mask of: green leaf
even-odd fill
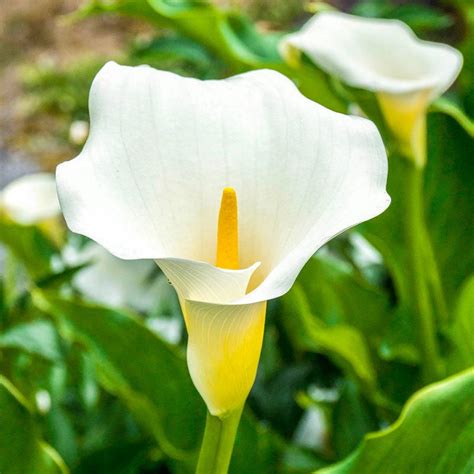
[[[133,64],[141,64],[145,63],[153,67],[164,70],[169,70],[175,73],[185,76],[196,77],[202,79],[213,79],[222,77],[225,65],[216,58],[205,48],[191,39],[177,35],[169,36],[160,36],[150,41],[146,42],[141,41],[136,43],[130,52],[128,60]]]
[[[409,25],[413,29],[417,35],[433,31],[444,30],[453,25],[455,19],[443,11],[435,8],[417,4],[410,4],[394,5],[384,0],[364,0],[357,3],[353,9],[353,13],[363,16],[382,18],[398,19]]]
[[[465,131],[469,136],[474,137],[474,121],[467,116],[457,105],[444,97],[439,97],[430,107],[430,111],[434,112],[443,113],[449,116],[458,122],[458,123]]]
[[[10,221],[0,216],[0,240],[16,257],[22,263],[33,278],[39,278],[51,273],[51,262],[52,258],[56,253],[56,249],[50,240],[35,226],[24,226]]]
[[[66,474],[68,470],[61,458],[52,448],[41,440],[39,430],[34,421],[32,412],[24,398],[10,382],[0,375],[0,472],[4,474],[24,474],[28,473],[55,474],[59,473]]]
[[[471,473],[474,469],[474,370],[470,370],[420,390],[408,401],[399,419],[387,429],[367,435],[357,450],[349,457],[340,463],[318,471],[317,474],[396,474],[405,473],[456,474]]]
[[[95,364],[100,381],[111,392],[123,400],[135,417],[154,435],[163,451],[171,458],[192,460],[199,445],[203,427],[205,410],[204,405],[191,382],[184,359],[170,346],[149,330],[136,318],[126,313],[88,304],[66,300],[36,292],[33,299],[40,308],[58,318],[71,338],[84,344]]]
[[[41,320],[36,321],[21,323],[10,327],[0,335],[0,348],[12,348],[22,350],[34,355],[38,355],[48,360],[53,361],[61,359],[61,351],[55,327],[49,321]]]
[[[355,377],[372,393],[376,388],[376,375],[365,339],[359,331],[353,327],[346,324],[338,324],[330,327],[312,313],[305,294],[300,283],[296,283],[291,291],[282,298],[281,321],[296,350],[314,352],[324,354],[330,358],[346,372]]]
[[[381,335],[387,323],[391,309],[388,295],[376,287],[370,284],[361,277],[355,274],[352,268],[345,262],[328,257],[321,257],[317,255],[309,260],[298,277],[298,281],[304,289],[312,313],[322,319],[328,324],[345,323],[353,326],[374,339]]]
[[[474,275],[466,283],[460,293],[456,309],[455,318],[448,332],[452,345],[452,351],[448,357],[448,366],[451,373],[465,369],[474,366]]]

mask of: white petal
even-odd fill
[[[406,24],[396,20],[362,18],[337,12],[321,12],[308,21],[299,32],[287,36],[282,40],[281,49],[295,48],[303,52],[329,74],[335,75],[351,86],[378,92],[401,94],[430,89],[432,99],[440,95],[450,86],[457,76],[462,66],[462,54],[448,45],[419,40]]]
[[[21,224],[28,225],[38,223],[45,220],[59,216],[61,213],[56,191],[56,185],[54,175],[47,173],[33,173],[35,174],[26,175],[12,182],[5,187],[0,195],[0,205],[6,212],[10,218]]]
[[[385,191],[387,168],[384,148],[378,132],[370,122],[332,112],[304,98],[287,78],[273,71],[255,71],[221,81],[200,81],[145,67],[131,68],[108,63],[94,80],[90,98],[91,132],[83,152],[73,161],[60,165],[57,171],[58,187],[63,210],[70,228],[96,240],[117,256],[124,258],[180,259],[214,264],[218,207],[223,187],[230,186],[236,189],[239,205],[239,232],[241,267],[247,268],[261,261],[250,282],[250,289],[258,288],[243,299],[230,301],[227,295],[222,297],[225,303],[261,301],[278,296],[288,290],[307,259],[322,245],[336,234],[383,211],[390,201]],[[206,295],[194,299],[209,301]]]
[[[182,259],[160,259],[156,261],[175,288],[181,300],[182,299],[210,303],[231,304],[245,295],[249,284],[250,279],[259,264],[259,262],[245,269],[239,270],[230,270],[222,269],[206,263]]]

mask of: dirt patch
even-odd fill
[[[66,21],[67,15],[74,11],[83,3],[79,0],[22,0],[8,1],[4,0],[2,4],[0,16],[0,148],[14,151],[21,149],[26,139],[25,134],[31,132],[39,126],[44,132],[44,140],[40,143],[29,144],[26,151],[44,167],[49,168],[53,167],[56,161],[63,159],[64,151],[51,149],[52,159],[44,161],[45,141],[54,142],[55,126],[54,119],[45,118],[41,124],[32,124],[23,114],[21,108],[23,90],[21,82],[22,71],[25,66],[35,64],[45,64],[51,67],[62,68],[86,57],[98,57],[106,59],[114,56],[124,49],[133,36],[148,30],[147,25],[137,21],[112,15],[92,18],[76,23]]]

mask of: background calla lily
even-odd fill
[[[64,261],[71,266],[90,264],[76,274],[72,282],[78,290],[90,300],[114,307],[131,307],[141,311],[152,311],[153,306],[156,306],[158,290],[157,281],[152,282],[148,280],[153,271],[153,266],[150,261],[139,260],[131,262],[126,262],[115,257],[102,247],[94,242],[90,242],[80,248],[70,245],[65,247],[62,254]]]
[[[57,195],[55,178],[53,174],[45,172],[39,172],[23,176],[9,183],[0,193],[0,216],[3,214],[9,219],[21,225],[38,225],[46,235],[55,243],[59,246],[64,240],[64,226],[61,218],[61,210]]]
[[[375,92],[388,125],[401,144],[403,152],[414,157],[422,166],[425,153],[425,113],[429,104],[449,88],[459,73],[463,62],[461,53],[448,45],[419,40],[407,25],[397,20],[373,19],[359,17],[327,10],[316,15],[305,24],[300,31],[286,36],[280,44],[280,51],[290,61],[294,62],[294,55],[301,51],[328,73],[337,77],[350,86]]]
[[[72,161],[61,164],[57,170],[58,192],[66,220],[71,230],[91,237],[117,256],[127,259],[154,259],[177,289],[189,334],[188,363],[192,378],[212,414],[221,416],[242,406],[254,381],[263,335],[265,302],[288,291],[305,263],[317,249],[340,232],[383,211],[390,202],[385,190],[387,167],[384,146],[374,125],[366,120],[334,113],[303,97],[291,81],[276,72],[261,70],[218,81],[201,81],[142,66],[134,68],[108,63],[96,76],[90,94],[91,131],[82,153]],[[228,185],[236,191],[239,210],[239,269],[232,270],[215,267],[218,211],[222,192]]]
[[[36,224],[62,215],[57,195],[55,178],[53,174],[42,172],[26,175],[11,182],[0,192],[0,207],[7,216],[16,222],[26,225]]]
[[[150,278],[156,266],[152,262],[145,260],[126,262],[112,255],[102,247],[94,242],[89,242],[79,248],[70,243],[62,249],[62,258],[66,264],[72,266],[89,264],[75,275],[72,282],[74,287],[86,298],[105,305],[116,307],[130,307],[142,312],[153,313],[159,302],[162,284],[161,278]],[[62,213],[57,196],[55,175],[45,172],[26,175],[9,183],[0,194],[0,209],[14,222],[25,225],[39,225],[48,235],[57,236],[61,231]],[[171,342],[175,342],[179,338],[180,326],[174,318],[163,318],[159,321],[155,318],[153,322],[159,333]]]

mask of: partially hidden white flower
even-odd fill
[[[66,246],[63,250],[62,255],[64,260],[68,265],[73,266],[89,263],[91,264],[82,269],[74,276],[73,285],[88,299],[108,306],[121,308],[130,307],[139,311],[150,312],[158,304],[159,294],[156,284],[156,279],[150,280],[150,276],[154,269],[154,264],[148,260],[124,261],[112,255],[105,249],[94,242],[89,242],[83,247],[79,249],[71,245]]]
[[[92,301],[115,307],[129,307],[144,312],[152,312],[157,305],[160,297],[157,279],[148,279],[155,267],[154,263],[147,260],[126,262],[112,255],[102,247],[94,242],[90,242],[80,249],[68,244],[62,251],[62,258],[66,264],[73,266],[90,262],[90,265],[79,271],[73,278],[73,284],[84,296]],[[41,172],[23,176],[9,183],[0,193],[0,208],[12,221],[25,225],[38,225],[49,235],[54,237],[58,235],[62,220],[62,213],[57,196],[55,176],[51,173]]]
[[[349,238],[350,242],[354,248],[353,255],[354,262],[361,268],[367,267],[373,265],[378,265],[382,264],[383,260],[382,256],[375,247],[373,247],[369,241],[363,237],[360,233],[356,232],[352,232]]]
[[[423,165],[425,150],[424,138],[425,116],[429,104],[447,90],[458,76],[463,61],[461,53],[448,45],[420,40],[407,25],[397,20],[363,18],[334,11],[325,11],[314,16],[297,32],[283,38],[279,49],[289,62],[294,62],[295,55],[302,52],[326,72],[337,77],[350,86],[375,92],[388,125],[401,144],[403,150],[406,154],[413,155],[418,164]]]
[[[9,218],[20,224],[27,225],[32,225],[60,216],[61,212],[57,196],[55,178],[52,173],[41,172],[23,176],[9,183],[0,193],[0,208],[7,214]]]
[[[220,81],[201,81],[142,66],[134,68],[107,63],[94,79],[90,95],[91,131],[82,153],[72,161],[61,164],[57,169],[58,192],[66,221],[73,231],[94,239],[115,255],[125,259],[154,259],[177,290],[189,335],[187,357],[192,379],[212,414],[222,416],[242,406],[254,381],[262,343],[266,301],[278,297],[289,290],[302,267],[315,251],[340,232],[381,212],[390,204],[386,191],[387,165],[384,147],[377,129],[367,120],[334,113],[302,96],[290,80],[276,72],[264,70],[251,72]],[[233,265],[219,263],[225,253],[217,248],[223,241],[232,247]]]

